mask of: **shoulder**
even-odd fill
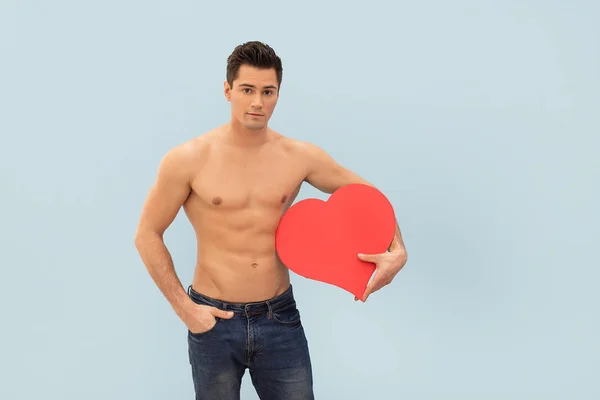
[[[280,140],[281,140],[282,146],[286,151],[297,157],[301,158],[306,161],[312,161],[317,160],[321,158],[327,157],[327,153],[321,148],[315,144],[310,142],[296,139],[288,137],[282,136]]]
[[[211,150],[214,140],[216,134],[215,130],[213,130],[192,138],[173,147],[166,152],[163,157],[163,160],[168,160],[172,162],[182,163],[186,164],[193,163],[204,160]]]
[[[173,177],[177,176],[182,177],[191,177],[193,172],[206,160],[207,156],[210,151],[213,132],[211,131],[176,145],[165,152],[160,160],[159,169],[159,173]]]

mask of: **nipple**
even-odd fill
[[[281,199],[281,202],[282,204],[286,202],[288,198],[287,195],[283,195]]]
[[[221,198],[217,196],[212,199],[212,204],[215,205],[220,205],[222,203],[222,199]]]

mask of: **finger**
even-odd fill
[[[378,274],[378,270],[377,269],[373,277],[373,278],[368,284],[362,299],[363,302],[367,302],[366,301],[370,295],[380,289],[383,285],[383,278],[382,274]]]
[[[377,291],[390,284],[391,283],[391,279],[388,274],[386,274],[382,273],[381,275],[380,273],[376,282],[374,278],[369,288],[369,285],[365,293],[366,294],[363,301],[366,301],[369,296]]]
[[[369,296],[372,294],[373,290],[372,286],[368,286],[363,295],[363,298],[361,300],[364,302],[366,302]]]
[[[377,272],[376,270],[374,277],[373,275],[373,279],[368,283],[365,291],[362,296],[361,301],[365,302],[369,296],[373,291],[373,287],[377,277]]]
[[[210,310],[212,315],[223,319],[228,319],[232,317],[233,317],[233,312],[229,311],[221,310],[217,308],[213,307],[211,307]]]
[[[358,256],[359,259],[363,261],[370,262],[376,262],[378,258],[378,255],[372,254],[367,254],[359,253]]]

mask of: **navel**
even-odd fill
[[[251,264],[252,269],[253,268],[257,268],[258,267],[258,263],[254,262]]]
[[[221,198],[217,196],[212,199],[212,203],[213,205],[217,205],[217,206],[221,204],[222,204],[222,200]]]

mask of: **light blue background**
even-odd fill
[[[599,177],[600,3],[591,1],[500,1],[342,2],[224,2],[219,6],[197,1],[2,1],[0,8],[0,94],[1,284],[0,399],[192,399],[193,391],[187,357],[186,330],[152,282],[132,243],[141,206],[162,155],[170,148],[226,121],[230,113],[222,92],[226,59],[237,43],[260,39],[272,45],[284,60],[284,82],[272,126],[287,135],[319,144],[340,162],[375,183],[394,203],[409,253],[409,262],[393,283],[363,304],[354,302],[351,295],[331,286],[292,276],[313,355],[317,399],[580,399],[599,399],[600,328]],[[181,213],[165,237],[184,285],[191,281],[196,241],[189,224]],[[246,374],[241,399],[257,399]],[[299,198],[322,195],[305,186]]]

